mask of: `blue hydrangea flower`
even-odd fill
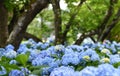
[[[99,65],[97,71],[96,76],[119,76],[120,74],[120,70],[117,69],[112,66],[113,65],[107,64],[101,64],[103,65]]]
[[[30,70],[26,69],[28,68],[23,68],[22,66],[21,70],[25,75],[29,75],[31,73]]]
[[[41,45],[42,50],[43,49],[45,49],[50,45],[48,43],[45,43]]]
[[[41,69],[43,70],[42,71],[40,76],[49,76],[50,71],[49,73],[49,67],[45,67]]]
[[[56,68],[50,73],[50,76],[75,76],[75,74],[74,69],[73,69],[70,67],[60,66],[62,67]]]
[[[56,45],[54,48],[55,52],[59,53],[64,52],[64,48],[66,48],[62,45]]]
[[[54,59],[53,58],[47,57],[42,58],[38,56],[38,57],[33,60],[32,63],[33,67],[34,66],[46,65],[50,65],[48,64],[54,61]]]
[[[15,58],[17,55],[16,51],[11,51],[13,50],[9,51],[7,51],[4,53],[4,57],[5,56],[9,58]]]
[[[111,55],[109,56],[110,58],[110,63],[113,64],[119,62],[120,62],[120,55],[116,54],[115,55]]]
[[[75,52],[73,50],[69,48],[65,48],[64,54],[68,54],[73,53]]]
[[[5,49],[4,48],[0,48],[0,57],[2,57],[4,55],[5,51]]]
[[[36,56],[37,58],[40,53],[40,50],[35,49],[30,51],[28,52],[30,52],[29,61],[30,62],[36,58]]]
[[[98,46],[99,48],[99,50],[101,50],[105,48],[106,47],[99,42],[95,44],[97,48]]]
[[[41,46],[44,44],[41,42],[39,42],[32,48],[37,49],[41,49]]]
[[[54,46],[52,46],[47,49],[48,53],[53,54],[57,54],[54,48],[56,47]]]
[[[33,74],[29,74],[29,76],[39,76],[34,74]]]
[[[12,60],[8,63],[11,64],[17,64],[17,61],[16,60]]]
[[[6,51],[7,49],[11,49],[14,50],[14,46],[10,44],[9,44],[5,47]]]
[[[1,70],[0,71],[0,76],[4,76],[6,73],[7,75],[7,73],[6,69],[2,66],[0,66]]]
[[[27,48],[32,48],[37,44],[33,39],[29,39],[29,40],[22,43],[22,44],[26,45]]]
[[[85,56],[89,56],[91,61],[95,61],[100,60],[99,55],[94,51],[96,50],[89,49],[84,52],[80,53],[79,57],[81,61],[82,60],[83,60],[84,55]]]
[[[9,74],[9,76],[25,76],[25,75],[22,71],[18,70],[11,70]]]
[[[25,44],[20,44],[20,46],[18,50],[17,51],[18,54],[25,53],[29,50],[26,46]]]
[[[56,60],[56,61],[49,63],[49,67],[48,71],[51,72],[52,72],[54,68],[58,68],[59,66],[60,64],[61,66],[61,61],[60,60]]]
[[[110,46],[112,53],[117,53],[117,50],[114,44],[111,44],[111,48]]]
[[[80,62],[79,57],[79,53],[77,52],[72,53],[64,54],[62,58],[62,64],[65,65],[72,64],[76,65]]]
[[[97,68],[91,66],[84,68],[81,72],[80,70],[80,75],[78,76],[96,76],[96,74]]]
[[[66,48],[71,49],[75,51],[81,52],[85,50],[85,47],[76,45],[69,45],[71,46],[67,46]]]
[[[108,55],[112,54],[111,53],[109,49],[105,49],[105,48],[101,50],[101,53]]]
[[[61,61],[60,60],[56,60],[56,61],[49,63],[49,66],[42,68],[42,71],[41,76],[47,76],[55,69],[53,68],[58,68],[61,63]]]

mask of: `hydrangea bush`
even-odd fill
[[[71,45],[67,46],[59,45],[53,46],[51,43],[47,42],[43,43],[39,42],[38,43],[31,39],[27,41],[22,43],[21,42],[19,49],[15,51],[13,46],[9,44],[9,45],[4,48],[0,48],[0,76],[2,75],[3,76],[119,76],[120,74],[120,43],[114,42],[116,41],[110,42],[107,40],[102,43],[98,42],[99,43],[93,43],[83,44],[79,46],[77,45]]]

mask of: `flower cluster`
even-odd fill
[[[114,42],[116,41],[110,42],[107,40],[102,43],[98,42],[99,43],[91,43],[79,45],[68,45],[70,46],[58,45],[54,46],[47,42],[43,43],[42,42],[38,42],[38,43],[31,39],[27,41],[21,43],[18,50],[15,51],[13,46],[9,44],[9,45],[4,48],[0,48],[0,65],[1,69],[0,71],[0,75],[17,76],[59,76],[119,76],[120,74],[120,43]]]

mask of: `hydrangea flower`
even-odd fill
[[[13,50],[9,51],[7,51],[4,53],[4,57],[5,56],[9,58],[15,58],[17,55],[16,51],[11,51]]]
[[[64,54],[74,53],[74,51],[73,50],[69,48],[70,49],[66,48],[65,49]]]
[[[103,49],[102,48],[101,53],[107,54],[107,55],[111,54],[110,50],[108,49]]]
[[[18,70],[11,70],[9,74],[9,76],[25,76],[25,75],[22,71]]]
[[[110,58],[110,63],[113,64],[119,62],[120,62],[120,55],[116,54],[115,55],[111,55],[109,56]]]
[[[96,76],[96,74],[97,68],[91,66],[84,68],[81,72],[80,70],[80,75],[78,76]]]
[[[56,68],[50,73],[50,76],[75,76],[75,74],[74,69],[73,69],[70,67],[60,66],[62,67]]]
[[[12,51],[14,48],[14,46],[10,44],[9,44],[4,48],[7,50],[11,49]]]
[[[50,57],[46,57],[42,58],[38,56],[38,57],[33,60],[32,63],[33,67],[34,66],[46,65],[50,65],[48,64],[54,61],[54,59]]]
[[[76,65],[80,62],[79,57],[79,53],[76,52],[72,53],[64,54],[62,58],[62,64],[65,65],[72,64]]]
[[[90,57],[86,55],[87,56],[83,56],[83,58],[85,61],[89,61],[90,59]]]
[[[104,58],[99,61],[102,63],[109,63],[110,61],[110,59],[108,58]]]
[[[42,45],[41,46],[42,49],[46,49],[49,45],[49,43],[45,43]]]
[[[111,44],[111,48],[110,46],[112,53],[117,53],[117,50],[115,45],[113,44]]]
[[[1,70],[0,71],[0,76],[4,76],[7,72],[5,68],[2,66],[0,66]]]
[[[56,52],[64,52],[64,46],[62,45],[56,45],[54,48]]]
[[[4,48],[0,48],[0,57],[2,57],[4,55],[5,51],[5,49]]]
[[[89,56],[91,61],[95,61],[100,60],[99,55],[94,51],[96,50],[89,49],[84,52],[80,53],[79,57],[81,61],[82,60],[83,60],[84,55],[85,56]]]
[[[36,49],[40,49],[38,50],[42,49],[46,49],[49,45],[49,43],[45,43],[39,42],[35,44],[33,48]]]
[[[120,70],[113,67],[112,65],[108,64],[101,64],[103,65],[99,65],[97,71],[96,76],[119,76],[120,74]]]
[[[56,61],[49,63],[49,66],[45,67],[42,69],[42,73],[41,76],[45,76],[44,75],[48,76],[54,69],[54,68],[58,68],[59,66],[60,64],[61,66],[61,61],[60,60],[56,60]]]
[[[18,54],[25,53],[29,50],[26,46],[25,44],[20,44],[19,49],[17,51]]]
[[[69,45],[71,46],[67,46],[66,48],[71,49],[75,51],[77,51],[81,52],[85,50],[85,47],[76,45]]]
[[[8,63],[11,64],[17,64],[17,61],[16,60],[12,60]]]
[[[36,58],[36,56],[37,58],[40,53],[40,50],[35,49],[30,51],[29,62],[30,62]]]
[[[29,40],[22,43],[24,46],[25,44],[27,48],[32,48],[37,44],[33,39],[29,39]]]
[[[22,67],[21,70],[25,75],[29,75],[31,72],[26,68]]]

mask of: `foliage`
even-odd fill
[[[81,34],[89,31],[92,30],[96,29],[102,22],[110,5],[110,4],[109,0],[101,0],[103,1],[97,0],[98,1],[94,0],[88,0],[83,4],[81,8],[77,8],[78,5],[80,1],[78,0],[61,0],[61,2],[65,2],[65,4],[68,5],[64,8],[66,9],[61,9],[62,25],[61,24],[62,28],[62,32],[64,32],[66,29],[66,25],[69,21],[71,17],[74,13],[78,11],[77,15],[76,15],[75,19],[73,19],[71,23],[71,27],[68,32],[67,35],[67,41],[65,42],[68,42],[70,44],[74,42],[76,39],[77,41],[77,35],[81,33]],[[37,37],[45,39],[51,35],[55,34],[54,33],[54,21],[53,23],[54,19],[53,17],[54,13],[52,12],[53,10],[52,11],[51,6],[50,4],[49,8],[46,9],[40,13],[41,14],[36,16],[36,17],[30,25],[28,29],[26,30],[29,32],[37,36]],[[117,26],[116,27],[111,34],[111,35],[108,39],[112,40],[116,40],[118,38],[109,39],[112,38],[114,34],[114,36],[118,35],[119,29],[116,30]],[[117,2],[114,7],[115,10],[113,11],[114,15],[116,12],[119,7],[119,2]],[[114,17],[115,16],[113,15],[110,20],[108,24],[109,24]],[[37,34],[37,31],[39,31],[39,34]],[[62,8],[62,3],[61,6]],[[41,21],[38,21],[39,20]],[[118,25],[119,27],[119,24]],[[39,28],[36,28],[37,27]],[[44,35],[45,34],[47,35]]]
[[[9,11],[11,11],[17,6],[19,10],[22,8],[23,8],[23,6],[30,3],[30,0],[5,0],[4,3],[6,7]]]
[[[32,34],[33,34],[39,38],[41,39],[44,38],[42,39],[47,39],[50,35],[52,32],[50,32],[54,30],[53,21],[52,23],[53,19],[53,14],[52,10],[47,9],[41,12],[41,13],[37,15],[35,19],[33,20],[29,26],[27,31]],[[39,31],[39,35],[38,33]],[[48,16],[48,14],[49,14],[49,15]]]
[[[15,60],[19,63],[23,65],[25,68],[26,66],[26,64],[28,60],[29,56],[29,54],[27,53],[25,54],[19,54],[16,58]]]

